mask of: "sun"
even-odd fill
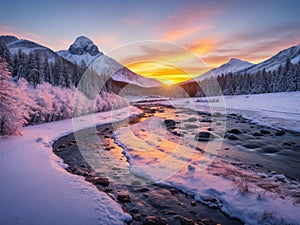
[[[167,85],[171,85],[175,83],[174,82],[170,80],[166,80],[168,79],[164,80],[161,80],[161,82]]]

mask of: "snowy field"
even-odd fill
[[[300,92],[287,92],[283,93],[278,93],[262,94],[250,95],[228,96],[224,97],[225,106],[228,113],[235,113],[239,114],[256,122],[269,126],[277,128],[283,128],[300,132]],[[209,104],[212,107],[219,105],[213,102]],[[196,104],[200,106],[203,104]],[[210,98],[214,99],[213,97]]]
[[[0,224],[3,225],[54,225],[80,225],[85,224],[94,225],[98,224],[102,225],[121,224],[131,219],[130,215],[124,213],[119,205],[108,197],[106,194],[98,191],[95,186],[85,181],[83,177],[72,175],[64,170],[65,166],[59,158],[53,154],[51,144],[56,139],[68,133],[73,132],[72,119],[65,120],[34,126],[24,128],[22,136],[8,137],[3,137],[0,141],[0,177],[1,181],[0,190]],[[141,111],[135,108],[125,108],[111,112],[98,113],[94,116],[85,116],[76,121],[76,129],[84,128],[92,121],[96,124],[101,124],[121,120],[127,118],[129,114],[137,114]]]
[[[166,105],[171,105],[175,107],[183,107],[203,111],[211,112],[234,113],[241,115],[246,118],[252,119],[255,122],[272,127],[280,129],[283,128],[300,132],[300,92],[285,92],[281,93],[273,93],[263,94],[247,95],[225,96],[202,98],[198,98],[182,99],[161,101],[157,102]],[[145,99],[149,101],[152,99]]]

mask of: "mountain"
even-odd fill
[[[230,72],[233,73],[243,70],[244,70],[254,65],[252,63],[235,58],[231,58],[227,63],[223,64],[219,67],[211,70],[193,79],[195,81],[200,81],[206,79],[204,78],[217,77],[223,75],[221,74],[226,74]]]
[[[226,63],[217,68],[215,68],[189,81],[183,82],[183,84],[188,83],[194,81],[198,82],[210,77],[214,76],[215,77],[221,76],[223,74],[241,72],[246,72],[250,74],[254,74],[265,69],[266,72],[276,70],[281,65],[285,65],[287,59],[290,59],[292,64],[298,63],[300,60],[300,43],[299,45],[291,47],[281,51],[267,60],[262,62],[258,64],[253,64],[249,62],[234,58],[232,58]]]
[[[253,74],[264,69],[268,72],[268,71],[272,71],[278,69],[279,65],[285,65],[287,59],[290,59],[292,64],[298,63],[300,60],[300,43],[299,45],[291,47],[287,49],[281,51],[272,57],[263,62],[260,63],[248,69],[246,69],[246,72]]]
[[[0,36],[0,41],[4,42],[12,55],[17,54],[19,50],[20,50],[27,55],[31,53],[38,53],[41,58],[48,58],[48,62],[54,61],[60,58],[55,52],[50,49],[46,47],[36,43],[28,40],[18,39],[17,37],[11,36]]]
[[[147,88],[160,86],[163,84],[158,81],[158,80],[151,78],[147,78],[137,74],[133,72],[115,60],[105,55],[101,55],[96,59],[93,62],[90,66],[90,68],[91,68],[99,74],[103,74],[107,75],[111,77],[113,81],[119,82],[136,85],[142,87]]]
[[[84,36],[79,36],[81,37],[77,37],[73,44],[70,46],[68,50],[61,50],[57,52],[56,53],[67,60],[75,64],[82,66],[89,66],[92,61],[104,54],[99,51],[97,46],[88,38]]]
[[[163,85],[155,79],[149,78],[144,77],[133,72],[113,59],[99,51],[97,46],[88,38],[84,36],[81,36],[76,38],[75,42],[70,46],[68,50],[62,50],[57,52],[57,54],[69,61],[78,65],[83,65],[91,68],[99,74],[107,75],[111,77],[113,81],[137,85],[141,87],[147,88],[154,87]],[[121,85],[124,86],[125,84]]]
[[[227,63],[204,74],[192,80],[179,84],[190,96],[213,96],[222,93],[226,95],[247,94],[253,94],[275,92],[300,91],[300,78],[299,73],[300,65],[300,44],[281,51],[270,58],[256,65],[237,59],[232,59]],[[219,88],[215,85],[214,81],[206,78],[221,76],[219,75],[225,74],[225,76],[218,79],[219,83]],[[229,72],[233,76],[226,76]],[[288,61],[292,62],[287,64]]]
[[[83,72],[89,65],[93,64],[92,68],[100,74],[109,75],[111,78],[111,86],[118,86],[111,89],[115,90],[119,90],[128,84],[132,84],[144,88],[157,87],[163,85],[155,79],[144,77],[133,72],[116,61],[100,52],[97,46],[88,38],[84,36],[77,37],[73,44],[71,44],[68,50],[62,50],[55,53],[55,52],[48,48],[32,41],[19,39],[13,36],[0,36],[0,42],[4,42],[12,55],[17,54],[20,50],[28,56],[32,52],[35,56],[37,52],[40,59],[48,58],[48,62],[56,63],[61,68],[53,75],[52,84],[61,85],[59,81],[55,82],[55,77],[59,74],[67,74],[62,70],[68,68],[71,76],[65,79],[70,80],[70,78],[75,85],[79,80],[81,76],[77,73],[81,71]],[[13,75],[18,78],[22,76],[19,72],[13,72]],[[80,68],[76,69],[76,65],[80,66]],[[15,71],[19,71],[20,67],[18,70],[16,67]],[[71,83],[67,81],[63,83]],[[50,71],[54,71],[54,67],[53,69]]]

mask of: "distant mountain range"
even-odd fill
[[[216,77],[223,75],[221,74],[234,73],[243,70],[244,70],[254,65],[255,64],[253,64],[249,62],[234,58],[231,58],[227,63],[223,64],[219,67],[213,69],[195,78],[194,77],[194,81],[201,81],[205,79],[206,78],[213,77],[211,76]]]
[[[57,52],[57,54],[69,61],[76,64],[81,65],[90,66],[94,70],[100,74],[107,74],[112,75],[112,79],[115,81],[120,82],[137,85],[141,87],[149,88],[163,85],[158,81],[156,79],[144,77],[133,72],[110,57],[107,56],[100,52],[99,52],[98,48],[91,40],[84,36],[79,36],[81,37],[76,38],[75,42],[70,46],[68,50],[62,50]]]
[[[41,58],[47,58],[49,62],[54,62],[63,59],[75,65],[87,68],[89,66],[100,74],[108,73],[111,75],[111,79],[119,85],[123,87],[128,84],[132,84],[144,88],[149,88],[158,87],[162,85],[157,79],[147,78],[135,73],[119,63],[115,60],[103,54],[93,42],[88,38],[84,36],[77,37],[74,42],[70,46],[68,50],[62,50],[55,52],[48,48],[37,43],[27,40],[21,40],[13,36],[0,36],[0,41],[4,41],[12,55],[21,51],[26,54],[35,53],[37,52]],[[272,57],[258,64],[253,64],[249,62],[234,58],[231,59],[226,63],[203,74],[202,74],[195,78],[184,82],[179,85],[183,85],[195,82],[200,82],[211,77],[218,77],[223,74],[243,72],[243,73],[254,74],[260,71],[272,71],[278,69],[280,65],[284,65],[289,58],[292,64],[298,63],[300,60],[300,45],[298,45],[281,51]]]
[[[99,51],[97,46],[88,38],[84,36],[81,36],[76,39],[73,44],[71,44],[68,50],[62,50],[55,52],[50,49],[46,47],[31,41],[25,40],[21,40],[13,36],[0,36],[0,41],[6,42],[5,43],[12,55],[13,55],[21,51],[27,55],[31,53],[38,53],[40,58],[47,58],[49,62],[54,62],[59,59],[63,59],[75,65],[86,68],[90,67],[100,74],[104,74],[110,75],[112,80],[116,82],[123,87],[128,84],[132,84],[145,88],[157,87],[163,85],[158,80],[151,78],[147,78],[133,72],[113,59],[105,55]]]
[[[38,52],[40,57],[43,58],[47,57],[50,62],[56,60],[60,58],[55,52],[50,49],[46,47],[31,41],[27,40],[18,39],[17,37],[11,36],[0,36],[0,41],[3,41],[6,45],[10,51],[12,55],[17,54],[19,50],[28,55],[30,53],[34,53]]]
[[[265,69],[267,72],[270,71],[278,69],[279,66],[285,64],[287,59],[290,59],[291,63],[294,64],[299,62],[300,60],[300,43],[299,45],[291,47],[287,49],[281,51],[272,57],[268,59],[245,70],[247,72],[251,74],[258,72],[259,70],[261,71]]]
[[[187,81],[181,83],[183,84],[191,82],[197,82],[202,81],[207,78],[214,77],[218,77],[222,75],[225,75],[229,73],[246,72],[250,74],[254,74],[260,71],[266,70],[266,72],[271,71],[278,69],[280,65],[283,66],[289,58],[292,64],[298,63],[300,60],[300,43],[299,45],[291,47],[287,49],[281,51],[275,55],[268,59],[260,63],[255,64],[235,58],[231,58],[227,63],[223,64],[219,67],[212,69],[205,73],[197,77]]]

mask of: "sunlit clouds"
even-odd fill
[[[232,58],[237,58],[255,63],[260,62],[267,59],[281,50],[300,43],[300,19],[298,10],[300,6],[300,2],[295,0],[279,1],[266,0],[262,1],[207,1],[197,0],[177,1],[169,0],[137,1],[131,0],[127,1],[111,2],[95,0],[89,0],[71,5],[68,1],[57,2],[53,1],[46,4],[38,4],[34,0],[21,1],[16,4],[10,1],[3,2],[2,6],[5,10],[0,14],[0,35],[13,35],[19,38],[31,40],[48,47],[56,51],[68,48],[77,37],[83,35],[88,37],[98,46],[100,51],[112,57],[135,72],[142,75],[155,78],[165,83],[184,81],[225,63]]]
[[[144,76],[154,78],[166,83],[176,83],[190,79],[199,75],[200,74],[209,70],[207,66],[199,56],[188,48],[176,44],[159,41],[142,41],[121,46],[107,53],[108,55],[135,72]]]
[[[200,68],[190,68],[186,67],[178,68],[172,65],[165,63],[157,61],[143,61],[127,65],[128,68],[146,77],[154,78],[165,84],[169,84],[181,82],[186,80],[191,79],[197,76],[202,72]],[[193,73],[190,72],[193,71]]]

